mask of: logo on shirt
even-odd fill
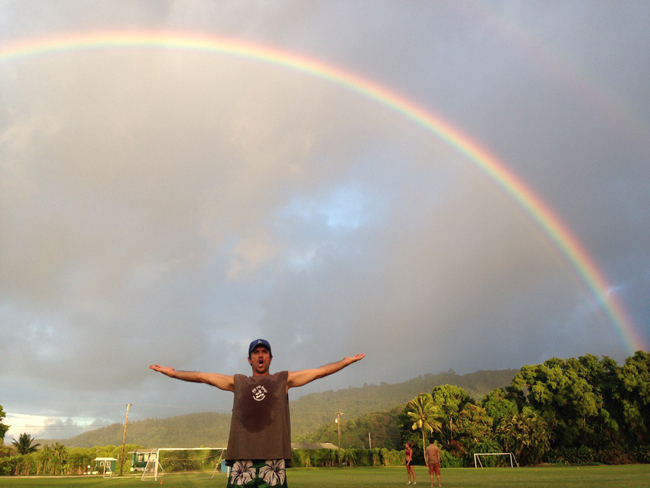
[[[252,390],[253,395],[253,399],[258,402],[264,400],[267,392],[267,390],[264,386],[260,385],[259,385]]]

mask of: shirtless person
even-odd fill
[[[440,449],[435,445],[433,437],[430,440],[430,445],[426,448],[425,453],[425,459],[428,465],[431,485],[429,486],[433,487],[434,478],[434,474],[436,475],[438,482],[438,486],[441,487],[440,470]]]
[[[225,463],[232,467],[227,486],[231,488],[252,484],[262,483],[279,488],[287,488],[285,468],[291,466],[291,444],[288,393],[289,388],[299,387],[334,373],[364,358],[366,354],[358,354],[318,368],[295,371],[283,371],[271,375],[270,367],[273,356],[269,342],[263,339],[258,339],[250,343],[248,361],[252,368],[252,376],[182,371],[158,365],[150,365],[151,369],[173,378],[185,381],[208,384],[234,393],[233,411]]]

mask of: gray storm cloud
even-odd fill
[[[72,418],[121,421],[124,403],[132,402],[134,419],[209,410],[228,411],[231,398],[154,375],[147,368],[151,363],[228,373],[247,371],[246,345],[262,335],[274,344],[274,369],[298,369],[315,366],[361,351],[368,357],[354,369],[310,386],[308,391],[407,379],[429,372],[513,368],[547,359],[592,353],[622,359],[629,353],[602,305],[528,214],[459,150],[398,112],[356,92],[310,74],[234,56],[161,48],[85,49],[0,60],[0,371],[0,403],[7,412],[52,416],[49,426],[80,426]],[[648,88],[635,80],[647,79],[648,7],[637,3],[599,4],[380,4],[364,22],[364,5],[233,3],[133,2],[124,10],[102,1],[95,12],[82,2],[60,2],[41,12],[33,1],[0,5],[1,46],[40,36],[97,29],[147,31],[156,28],[249,41],[322,60],[387,87],[454,125],[520,176],[566,224],[607,277],[646,344],[648,340],[648,214],[647,127]],[[558,58],[538,57],[531,38]]]

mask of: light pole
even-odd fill
[[[122,476],[123,474],[123,470],[125,455],[125,446],[128,417],[129,408],[133,404],[129,403],[126,406],[126,415],[125,420],[123,437],[122,450],[121,462],[119,475]]]
[[[341,467],[341,435],[340,420],[340,416],[344,413],[340,411],[336,413],[337,417],[335,421],[337,423],[338,431],[338,457],[339,467]]]

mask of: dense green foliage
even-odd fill
[[[422,393],[408,403],[405,410],[406,416],[411,424],[411,430],[419,430],[422,436],[422,450],[424,451],[429,443],[425,442],[429,435],[435,431],[442,432],[442,423],[438,418],[442,416],[439,413],[439,406],[434,404],[432,395]]]
[[[341,449],[341,466],[397,466],[401,465],[404,457],[404,451],[395,451],[382,448],[375,448],[371,449]],[[338,450],[332,449],[296,449],[292,451],[292,465],[295,467],[329,467],[338,466],[339,461],[338,456]]]
[[[46,475],[80,475],[87,472],[87,466],[95,467],[95,457],[113,457],[121,461],[122,446],[107,445],[102,447],[82,448],[68,448],[59,442],[52,444],[47,444],[37,451],[27,454],[19,454],[0,458],[0,475],[10,476],[15,475],[31,476]],[[130,470],[130,458],[128,454],[125,458],[125,473]],[[143,446],[126,444],[126,452],[134,450]]]
[[[2,405],[0,405],[0,444],[1,446],[4,441],[4,437],[6,432],[9,428],[10,426],[6,425],[2,422],[5,418],[6,414],[3,409]]]
[[[429,429],[438,443],[463,465],[473,464],[473,454],[479,452],[512,452],[523,465],[545,462],[580,463],[597,462],[611,464],[647,462],[650,457],[650,354],[639,351],[621,366],[609,358],[590,355],[565,360],[553,358],[539,365],[523,366],[506,389],[496,388],[477,403],[461,387],[446,385],[434,388],[431,393],[432,406],[419,422],[431,425],[441,421],[442,429]],[[404,407],[399,419],[403,442],[414,441],[412,420],[414,407],[429,395],[421,394]],[[415,459],[422,458],[422,449],[415,448]]]

